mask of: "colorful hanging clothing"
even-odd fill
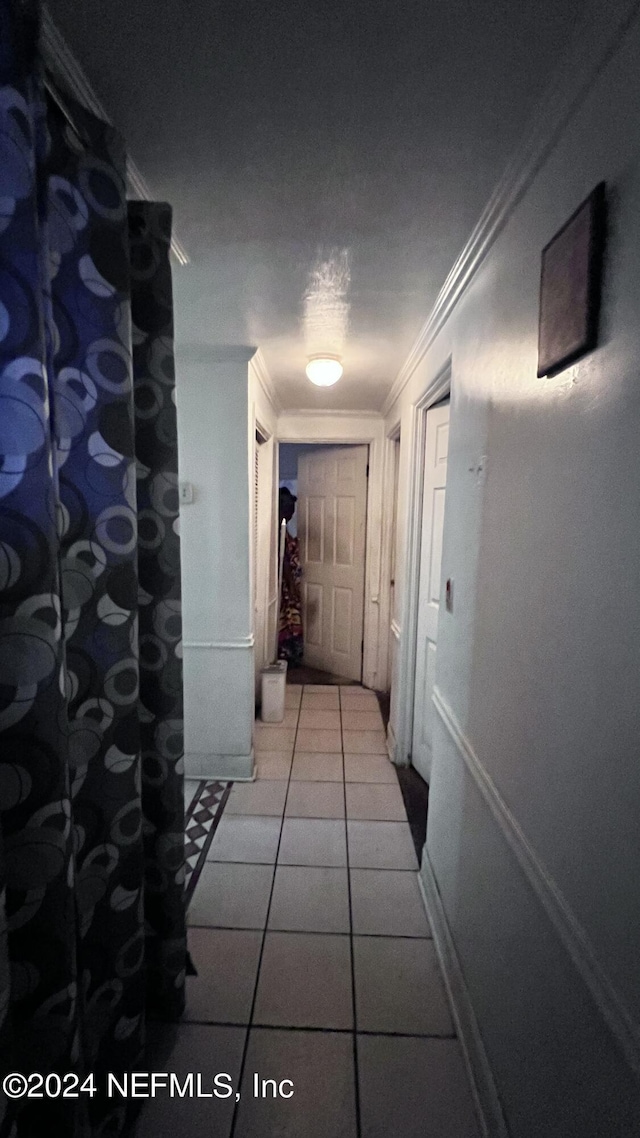
[[[302,572],[298,538],[290,535],[287,530],[286,535],[283,566],[283,574],[279,630],[279,645],[278,656],[292,664],[302,664],[304,642],[303,638],[301,584]]]

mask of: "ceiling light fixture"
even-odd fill
[[[318,386],[326,387],[331,386],[337,382],[341,377],[343,373],[343,368],[339,358],[340,357],[324,354],[311,357],[306,367],[306,372],[307,376],[311,382]]]

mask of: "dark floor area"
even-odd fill
[[[376,692],[376,694],[385,729],[385,731],[389,723],[390,709],[390,692]]]
[[[429,786],[412,766],[398,766],[396,769],[417,856],[420,862],[426,838],[426,832]],[[390,692],[376,692],[385,730],[388,726],[390,710]]]
[[[350,680],[340,676],[317,669],[311,668],[303,664],[298,666],[290,666],[287,670],[287,683],[299,685],[329,685],[352,686],[358,685],[358,681]]]
[[[397,766],[396,770],[418,860],[421,861],[422,853],[426,838],[429,786],[412,766]]]

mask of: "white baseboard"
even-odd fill
[[[193,752],[186,752],[184,757],[185,777],[190,778],[205,778],[211,781],[255,781],[255,761],[253,751],[247,755],[235,755]]]
[[[418,879],[433,934],[434,943],[444,978],[456,1029],[462,1048],[468,1072],[482,1134],[486,1138],[508,1138],[508,1132],[502,1108],[458,956],[428,854],[425,845]]]

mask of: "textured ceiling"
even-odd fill
[[[260,345],[284,406],[293,407],[379,408],[434,302],[441,285],[492,190],[559,59],[584,4],[576,0],[270,0],[49,0],[49,9],[156,195],[173,203],[175,228],[192,261],[174,274],[178,342]],[[303,377],[307,353],[331,348],[342,353],[346,374],[334,389],[316,389]]]

